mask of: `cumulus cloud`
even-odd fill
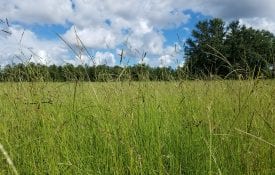
[[[73,16],[70,20],[77,28],[80,38],[82,39],[86,46],[94,48],[114,48],[121,44],[127,40],[132,49],[149,52],[154,55],[163,53],[165,39],[162,33],[158,32],[161,30],[179,26],[183,23],[187,22],[190,16],[183,13],[183,8],[174,8],[172,1],[162,1],[158,0],[142,1],[131,0],[127,1],[119,0],[115,3],[111,0],[99,2],[96,0],[73,0],[75,7]],[[66,38],[72,43],[76,44],[74,30],[70,29],[64,36]]]
[[[200,0],[191,4],[191,8],[200,12],[213,16],[228,19],[250,18],[258,17],[261,18],[274,18],[275,16],[274,12],[275,8],[275,5],[273,0],[260,0],[262,1],[254,0],[241,0],[243,1],[237,0]]]
[[[143,58],[138,61],[139,64],[143,64],[148,65],[150,64],[150,58],[146,57]]]
[[[107,28],[102,27],[98,26],[99,27],[89,27],[81,29],[76,28],[76,30],[72,27],[63,35],[64,37],[69,43],[77,45],[79,40],[80,38],[81,40],[86,47],[94,48],[98,49],[103,48],[115,48],[115,47],[117,44],[117,36],[115,32]]]
[[[171,55],[164,55],[162,56],[158,59],[159,63],[158,65],[161,67],[167,67],[171,65],[174,59]]]
[[[24,1],[20,0],[10,0],[8,1],[0,1],[0,7],[1,15],[2,17],[6,17],[13,21],[16,21],[25,23],[30,24],[34,23],[43,24],[64,24],[71,16],[73,12],[72,5],[71,1],[69,0],[45,0],[41,1],[25,0]]]
[[[115,64],[115,58],[113,54],[109,52],[97,52],[95,55],[95,61],[96,65],[105,65],[114,66]]]
[[[274,0],[240,0],[198,0],[189,4],[190,9],[199,12],[203,13],[203,14],[221,18],[228,20],[240,20],[242,24],[246,24],[246,25],[255,27],[259,29],[263,29],[268,30],[275,33],[274,21],[275,19],[275,5]]]
[[[106,0],[102,1],[96,0],[45,0],[41,1],[23,0],[10,0],[8,1],[0,1],[0,18],[7,18],[11,21],[15,21],[19,25],[23,26],[27,24],[32,26],[37,24],[41,26],[46,25],[58,24],[67,26],[73,24],[62,36],[72,45],[78,45],[75,34],[75,27],[78,35],[86,47],[99,50],[106,49],[110,49],[114,50],[125,43],[130,47],[129,50],[136,50],[148,53],[145,61],[153,65],[160,64],[164,66],[173,64],[175,55],[172,53],[173,47],[165,44],[166,39],[162,31],[166,29],[172,29],[180,26],[192,18],[186,10],[190,10],[214,17],[219,17],[227,20],[240,19],[241,23],[261,29],[266,29],[275,33],[275,3],[271,0],[211,0],[198,0],[194,1],[184,0],[127,0],[118,0],[114,2],[113,0]],[[60,58],[68,61],[68,48],[63,44],[57,41],[46,40],[42,40],[30,30],[26,30],[23,40],[25,52],[29,53],[27,57],[32,55],[31,61],[46,63],[61,63]],[[20,54],[18,42],[23,31],[22,27],[12,27],[14,35],[12,37],[0,36],[1,44],[3,46],[0,51],[0,64],[10,62],[11,58],[15,59],[14,54]],[[102,64],[107,57],[109,61],[108,64],[115,64],[115,59],[111,52],[106,53],[98,52],[98,64]],[[137,58],[141,57],[138,54]]]
[[[63,24],[68,21],[83,27],[94,25],[102,25],[106,19],[110,19],[113,22],[120,18],[119,22],[121,26],[131,25],[140,19],[147,19],[150,25],[162,29],[177,26],[186,21],[191,17],[188,15],[181,12],[188,9],[209,15],[219,17],[230,19],[249,18],[265,18],[274,19],[275,4],[273,0],[241,0],[198,0],[194,1],[182,0],[142,0],[138,1],[134,0],[130,0],[126,1],[122,0],[117,0],[114,4],[114,0],[106,0],[102,1],[94,0],[46,0],[33,2],[32,0],[11,0],[7,1],[0,1],[0,7],[1,15],[9,18],[12,20],[27,23],[52,24]]]
[[[132,46],[142,50],[145,48],[152,50],[152,54],[160,54],[163,46],[164,39],[162,34],[158,33],[158,30],[175,27],[185,22],[189,19],[189,15],[183,14],[183,8],[175,8],[172,1],[151,0],[147,1],[143,1],[129,0],[130,1],[119,0],[114,3],[113,0],[100,1],[96,0],[60,0],[57,2],[53,0],[46,0],[33,3],[33,2],[14,0],[10,0],[12,1],[0,2],[0,10],[2,11],[2,15],[11,19],[12,20],[26,23],[53,24],[63,24],[67,22],[73,23],[76,27],[80,37],[87,46],[93,48],[105,48],[107,47],[114,48],[126,40],[124,31],[127,30],[131,32],[127,37],[132,39]],[[68,30],[64,36],[71,44],[76,44],[74,32],[73,28]],[[105,24],[107,20],[109,23]]]
[[[32,62],[44,64],[62,64],[63,60],[68,57],[68,49],[61,44],[60,42],[54,41],[42,40],[37,37],[34,33],[29,30],[25,30],[19,26],[14,26],[9,28],[11,35],[4,36],[0,36],[0,64],[3,65],[15,63],[21,63]]]
[[[249,27],[252,27],[258,29],[264,29],[274,33],[275,35],[275,24],[274,20],[271,20],[266,18],[262,18],[254,17],[256,18],[251,18],[245,19],[247,18],[242,18],[240,19],[240,23],[245,25]]]

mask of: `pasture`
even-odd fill
[[[211,81],[154,82],[116,82],[98,83],[76,82],[53,83],[48,82],[16,83],[0,83],[0,143],[7,154],[0,150],[0,174],[26,174],[172,174],[275,174],[275,82],[269,80],[229,81]],[[9,157],[13,164],[7,161]]]

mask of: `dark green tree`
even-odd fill
[[[223,53],[224,49],[223,44],[224,46],[225,30],[225,26],[224,22],[220,19],[214,19],[201,21],[196,25],[196,29],[192,30],[192,38],[187,39],[185,49],[186,65],[191,74],[197,76],[208,76],[212,74],[220,74],[224,72],[224,66],[223,60],[218,57],[219,53]]]
[[[270,71],[269,67],[273,64],[274,52],[273,54],[274,42],[274,35],[268,31],[260,30],[256,30],[252,28],[247,28],[245,25],[241,26],[238,21],[234,21],[228,25],[227,29],[228,29],[227,35],[225,40],[226,54],[227,58],[231,64],[232,68],[232,75],[241,75],[246,78],[251,77],[251,76],[255,77],[261,74],[269,75]]]
[[[221,19],[212,19],[199,22],[196,26],[192,33],[192,37],[186,40],[185,55],[186,61],[184,69],[188,71],[191,76],[198,77],[208,77],[212,75],[217,75],[224,78],[238,78],[240,75],[244,78],[263,76],[268,77],[271,75],[272,71],[271,67],[274,67],[274,49],[275,43],[274,35],[268,31],[260,30],[256,30],[252,28],[248,28],[244,25],[240,25],[238,21],[233,21],[227,27]]]

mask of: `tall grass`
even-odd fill
[[[19,174],[275,174],[275,168],[275,85],[273,81],[251,80],[249,81],[195,81],[169,82],[145,82],[73,83],[48,83],[44,82],[30,83],[0,83],[0,141],[13,162]],[[6,160],[5,156],[0,153],[0,174],[13,174],[13,170]]]

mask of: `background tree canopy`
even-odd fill
[[[271,77],[274,70],[274,57],[275,39],[273,34],[267,31],[261,30],[256,30],[252,28],[248,28],[237,21],[234,21],[227,25],[220,19],[216,19],[207,20],[199,22],[196,27],[192,32],[192,38],[187,39],[185,47],[185,57],[186,59],[185,68],[191,76],[201,77],[215,75],[225,78],[235,78],[241,75],[243,78],[253,77],[262,75]]]

